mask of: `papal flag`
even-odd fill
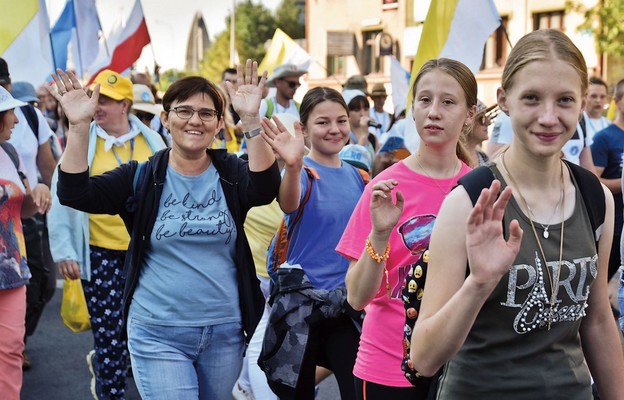
[[[416,56],[413,64],[410,85],[410,94],[407,102],[411,105],[411,88],[413,81],[421,67],[427,60],[442,57],[450,58],[460,61],[469,67],[473,73],[477,73],[482,62],[485,44],[488,38],[500,25],[501,19],[492,0],[432,0],[424,24]]]
[[[0,0],[0,50],[0,55],[7,63],[13,81],[26,81],[38,87],[47,80],[53,71],[53,67],[49,34],[50,28],[46,5],[44,0]]]
[[[298,69],[307,71],[311,63],[311,56],[289,36],[279,28],[277,28],[272,39],[270,46],[266,54],[258,68],[259,72],[267,70],[269,77],[277,66],[288,63],[296,65]]]

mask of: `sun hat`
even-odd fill
[[[365,93],[367,93],[367,83],[366,78],[362,75],[354,75],[350,77],[349,77],[343,86],[344,91],[345,90],[356,89],[360,90]]]
[[[36,91],[33,85],[28,82],[22,81],[17,82],[13,82],[11,91],[11,95],[15,98],[24,102],[38,102],[39,100],[36,94]]]
[[[133,87],[134,96],[132,108],[137,111],[140,111],[155,115],[159,115],[163,111],[163,107],[161,104],[157,104],[153,95],[149,88],[145,85],[141,84],[134,84]]]
[[[275,87],[275,80],[288,77],[300,77],[308,71],[299,69],[296,65],[292,64],[282,64],[274,69],[273,73],[271,75],[267,80],[265,84],[266,87]]]
[[[343,90],[342,95],[344,100],[347,105],[348,106],[351,101],[356,97],[361,96],[368,98],[367,97],[366,93],[361,90],[355,89],[346,89],[348,90]]]
[[[372,157],[370,153],[364,146],[357,144],[350,144],[343,147],[339,154],[340,159],[358,168],[364,169],[368,172],[370,172],[372,165]]]
[[[372,97],[375,96],[387,96],[387,91],[386,93],[385,85],[382,83],[377,83],[373,85],[372,90],[369,95]]]
[[[115,100],[120,100],[127,99],[132,101],[134,99],[133,86],[132,82],[130,80],[111,70],[102,70],[96,77],[89,89],[93,90],[96,84],[100,83],[100,94],[111,98]]]
[[[0,112],[9,110],[26,105],[23,101],[18,100],[13,97],[4,87],[0,86]]]

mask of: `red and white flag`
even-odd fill
[[[108,36],[106,43],[101,44],[99,53],[97,58],[89,70],[92,71],[90,82],[94,79],[101,70],[108,69],[120,73],[131,67],[134,62],[139,58],[144,47],[150,43],[150,39],[141,4],[139,0],[135,0],[133,8],[125,25],[117,24]]]

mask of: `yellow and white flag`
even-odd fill
[[[307,71],[311,63],[311,56],[281,29],[277,28],[272,39],[271,44],[265,56],[259,66],[258,70],[261,71],[267,70],[269,77],[276,67],[283,64],[292,64],[296,65],[298,69]]]
[[[500,25],[501,19],[492,0],[432,0],[423,28],[416,56],[413,65],[411,77],[408,104],[411,104],[411,87],[414,79],[423,64],[430,59],[442,57],[450,58],[460,61],[469,67],[476,74],[482,62],[484,47],[488,38]]]
[[[45,82],[53,71],[50,40],[50,26],[45,0],[0,0],[0,7],[3,11],[0,15],[0,56],[7,62],[11,76],[12,81],[27,81],[37,87]]]

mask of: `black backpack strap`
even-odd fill
[[[488,166],[480,166],[462,177],[458,180],[458,184],[464,187],[470,197],[473,205],[475,205],[481,193],[482,189],[489,188],[492,182],[495,178],[493,173]]]
[[[21,180],[26,188],[26,181],[27,179],[25,175],[19,168],[20,163],[18,154],[14,146],[10,143],[5,141],[1,141],[0,146],[7,154],[15,166],[16,169]]]
[[[37,139],[39,139],[39,120],[36,112],[34,107],[30,103],[25,105],[20,107],[20,108],[24,115],[29,126]]]
[[[599,237],[599,231],[604,223],[606,210],[605,205],[605,198],[602,186],[598,178],[591,172],[566,160],[564,160],[577,183],[579,189],[588,214],[594,235],[596,239]]]
[[[583,147],[589,147],[589,145],[587,143],[588,136],[587,135],[587,129],[585,117],[584,115],[580,118],[579,122],[579,126],[580,124],[583,136]]]

